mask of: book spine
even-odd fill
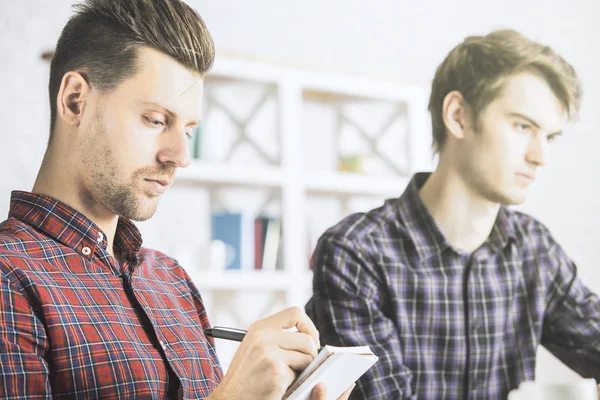
[[[266,228],[266,232],[264,248],[263,265],[263,270],[275,270],[277,267],[277,257],[279,249],[279,245],[281,237],[281,221],[278,219],[269,219],[268,224]]]
[[[238,213],[215,213],[212,217],[212,240],[220,240],[232,247],[235,252],[232,262],[224,266],[225,269],[230,270],[241,270],[242,267],[243,251],[244,242],[243,244],[243,215]]]
[[[254,248],[255,250],[254,261],[255,259],[254,268],[261,271],[263,262],[264,242],[264,224],[262,218],[256,218],[254,222],[254,236],[255,244]]]

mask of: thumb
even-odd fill
[[[327,391],[326,387],[324,383],[318,383],[314,388],[312,392],[311,399],[312,400],[326,400],[327,396]]]

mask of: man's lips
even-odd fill
[[[534,181],[536,177],[535,174],[531,173],[517,173],[517,177],[518,176],[525,180],[530,181]]]
[[[164,179],[155,179],[145,178],[145,179],[149,184],[153,186],[153,187],[157,193],[161,194],[165,193],[167,188],[172,184],[172,180]]]

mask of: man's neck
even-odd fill
[[[438,167],[429,178],[419,192],[422,200],[435,221],[438,227],[452,246],[463,251],[471,253],[481,246],[488,237],[495,223],[501,205],[489,201],[474,193],[452,169]]]
[[[43,162],[31,193],[47,195],[56,199],[66,204],[84,215],[98,226],[105,233],[108,244],[107,249],[110,254],[114,256],[113,245],[118,222],[118,216],[112,213],[103,206],[99,204],[92,204],[82,192],[81,187],[71,172],[64,171],[74,171],[73,166],[67,165],[66,157],[61,161],[56,160],[60,157],[49,157],[47,154]]]

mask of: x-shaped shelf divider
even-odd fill
[[[212,107],[216,107],[222,110],[230,120],[238,128],[238,136],[235,141],[231,144],[223,161],[225,162],[230,161],[236,151],[242,144],[247,143],[251,146],[262,159],[271,165],[279,165],[280,161],[280,157],[271,155],[261,147],[261,145],[251,138],[248,133],[248,126],[256,116],[262,107],[266,104],[270,97],[276,93],[273,87],[267,85],[264,91],[253,106],[250,112],[246,118],[242,119],[235,115],[227,105],[222,102],[209,90],[207,90],[206,97],[206,104],[207,114]],[[280,149],[280,139],[278,133],[276,136]]]

